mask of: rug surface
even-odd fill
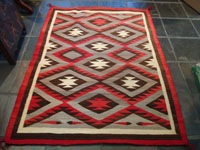
[[[179,104],[173,83],[163,53],[159,44],[153,24],[148,10],[101,8],[63,8],[51,7],[42,29],[34,55],[18,95],[17,101],[8,126],[6,136],[6,142],[12,144],[58,144],[63,145],[101,143],[123,143],[147,145],[175,145],[186,144],[187,140],[183,121]]]

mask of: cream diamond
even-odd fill
[[[91,48],[99,51],[101,51],[108,48],[107,45],[109,45],[101,42],[97,42],[99,43],[91,44],[93,47]]]
[[[126,80],[121,80],[126,84],[121,85],[127,87],[129,89],[135,89],[137,87],[141,87],[136,83],[140,80],[135,80],[134,81],[135,77],[126,77],[125,76]]]
[[[70,34],[67,35],[74,36],[78,36],[84,34],[82,33],[83,31],[78,28],[76,28],[72,29],[70,32],[69,30]]]
[[[109,67],[109,65],[107,65],[109,62],[102,59],[98,59],[95,61],[91,61],[89,62],[93,64],[89,66],[91,67],[95,67],[97,69],[104,69],[104,67]]]
[[[128,34],[131,33],[125,30],[122,30],[116,33],[118,33],[118,36],[122,37],[126,37],[130,35]]]
[[[101,33],[105,35],[106,35],[106,36],[116,40],[119,42],[124,43],[126,43],[139,37],[145,34],[143,33],[145,32],[140,31],[130,27],[122,25],[119,26],[113,29],[104,31],[104,32]]]
[[[73,85],[78,85],[74,82],[78,80],[79,79],[72,79],[75,77],[71,76],[72,77],[69,76],[67,77],[64,78],[66,79],[58,79],[63,83],[58,84],[65,87],[63,88],[72,88]]]

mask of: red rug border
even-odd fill
[[[172,77],[170,70],[165,58],[164,53],[161,46],[157,36],[156,30],[154,26],[152,18],[149,11],[147,9],[147,14],[149,22],[153,35],[155,43],[157,47],[158,52],[166,75],[166,77],[168,81],[171,93],[172,93],[174,105],[176,113],[179,126],[182,138],[187,142],[187,136],[185,128],[185,126],[183,118],[180,104],[179,100],[174,83]]]
[[[49,11],[47,15],[46,19],[44,23],[34,52],[33,57],[30,63],[22,84],[19,91],[16,102],[14,106],[13,110],[7,129],[6,134],[4,139],[7,144],[14,144],[18,145],[27,144],[32,144],[36,145],[40,144],[59,145],[65,145],[86,144],[109,143],[120,144],[125,144],[146,145],[188,145],[188,143],[184,122],[181,111],[181,109],[176,91],[171,75],[169,68],[166,62],[164,54],[160,45],[152,19],[150,13],[148,9],[144,9],[124,8],[120,8],[98,7],[77,7],[65,8],[52,6]],[[141,12],[142,11],[146,13],[152,32],[155,43],[157,47],[162,64],[164,68],[169,85],[173,98],[174,105],[180,130],[180,132],[182,140],[126,140],[120,139],[100,140],[32,140],[34,139],[13,140],[11,139],[12,129],[13,131],[15,121],[17,117],[22,99],[30,77],[32,71],[38,57],[38,54],[40,50],[43,39],[45,35],[45,30],[47,26],[50,19],[50,17],[54,9],[61,9],[65,10],[70,9],[94,9],[115,10],[140,11]]]

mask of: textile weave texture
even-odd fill
[[[124,143],[146,145],[180,145],[187,144],[187,140],[184,125],[178,100],[171,76],[162,51],[157,38],[150,14],[148,10],[105,8],[65,8],[51,7],[41,32],[32,61],[31,62],[20,90],[18,96],[7,130],[6,137],[6,142],[12,144],[49,144],[53,145],[57,144],[64,145],[81,144],[104,143]]]

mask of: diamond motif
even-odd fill
[[[107,43],[100,41],[96,41],[98,42],[95,42],[91,44],[87,45],[87,47],[94,50],[98,52],[101,51],[103,51],[108,50],[108,49],[113,47],[113,46]]]
[[[97,52],[101,53],[102,51],[105,55],[106,54],[108,53],[119,49],[123,47],[122,46],[116,43],[112,42],[111,42],[108,40],[102,37],[98,37],[89,41],[86,42],[88,43],[84,43],[76,46],[79,47],[81,49],[83,49],[91,53],[95,54]]]
[[[80,61],[81,59],[85,59],[87,57],[91,56],[91,54],[85,51],[78,48],[68,48],[70,49],[66,49],[59,51],[55,53],[53,53],[53,55],[67,62],[75,62],[73,63]]]
[[[126,30],[122,30],[112,33],[113,34],[117,36],[122,38],[126,38],[134,34],[135,33],[132,33]]]
[[[136,54],[130,52],[130,51],[125,50],[123,51],[116,54],[116,55],[122,58],[127,60],[134,57]]]
[[[77,77],[71,74],[67,74],[63,76],[61,76],[55,79],[50,81],[52,84],[57,86],[67,91],[68,90],[72,89],[84,83],[86,83],[86,81],[84,81],[84,80]]]
[[[85,100],[79,103],[79,104],[85,108],[90,110],[98,114],[103,113],[109,110],[114,108],[115,106],[119,105],[119,104],[102,95],[100,94],[97,95],[87,100]]]
[[[128,89],[137,89],[135,88],[140,87],[140,85],[136,83],[140,82],[138,81],[140,80],[136,80],[135,77],[131,77],[129,76],[127,77],[128,76],[124,77],[126,79],[120,80],[124,82],[125,83],[121,86],[124,86]]]
[[[115,113],[128,107],[131,104],[129,104],[123,100],[111,94],[105,90],[100,88],[99,88],[95,90],[85,94],[80,97],[77,98],[72,101],[69,101],[68,104],[69,104],[73,107],[80,111],[84,114],[87,112],[87,116],[88,115],[93,118],[97,120],[102,120],[110,116]],[[96,107],[88,109],[90,107],[86,107],[83,103],[88,101],[89,100],[93,100],[93,98],[98,98],[99,94],[101,99],[102,98],[103,98],[108,101],[113,102],[110,104],[113,104],[113,108],[112,109],[108,109],[103,111],[100,111],[99,113],[94,109],[98,107],[97,105],[93,105]],[[104,103],[105,110],[107,106],[105,107],[106,104]],[[92,101],[90,101],[91,104],[91,102],[95,103]],[[109,105],[108,102],[107,104]],[[102,106],[103,108],[103,103]]]
[[[71,27],[62,29],[60,30],[54,31],[53,34],[54,34],[60,37],[60,38],[64,38],[64,40],[66,40],[70,42],[76,42],[87,38],[95,35],[96,33],[97,35],[97,32],[92,30],[87,29],[81,25],[77,23],[75,25],[74,23]]]
[[[111,17],[109,17],[103,14],[99,14],[95,15],[90,17],[91,18],[81,19],[81,22],[85,23],[88,27],[92,28],[98,31],[103,30],[111,26],[116,25],[120,23],[121,22],[116,19]]]
[[[76,27],[72,29],[65,32],[64,33],[69,36],[76,37],[82,36],[86,34],[88,34],[88,33],[84,31],[79,28]]]
[[[81,54],[75,51],[72,50],[68,52],[63,55],[65,57],[69,59],[74,60],[82,56]]]
[[[91,60],[84,64],[84,65],[96,70],[97,71],[102,71],[106,70],[106,69],[111,67],[115,65],[115,63],[111,62],[111,61],[104,58],[100,58],[102,57]]]
[[[117,69],[118,68],[124,65],[125,63],[107,56],[107,54],[121,48],[122,46],[118,44],[113,43],[101,37],[99,37],[86,42],[88,43],[81,44],[77,46],[78,48],[83,49],[92,54],[94,55],[86,59],[80,61],[76,63],[76,66],[86,71],[94,74],[97,76],[102,76]],[[103,52],[99,52],[97,50],[93,50],[92,47],[88,46],[90,45],[101,42],[102,41],[106,44],[111,45],[109,49],[106,50],[106,48]],[[98,65],[96,64],[103,65],[105,66],[103,67],[98,67]],[[97,54],[98,53],[98,56]]]
[[[134,29],[126,26],[121,25],[119,26],[114,28],[110,30],[102,32],[102,34],[107,35],[105,36],[111,37],[119,42],[124,43],[128,42],[129,41],[139,37],[143,35],[144,35],[144,33],[140,31]]]
[[[112,22],[108,20],[101,17],[97,18],[95,18],[89,21],[91,23],[98,26],[102,26],[106,24],[110,23]]]
[[[51,73],[46,72],[45,74],[47,74],[47,77],[43,78],[40,79],[40,82],[44,84],[44,85],[48,87],[52,90],[57,92],[64,96],[67,96],[72,94],[85,88],[86,87],[90,86],[98,82],[96,80],[86,76],[82,75],[75,70],[74,67],[68,68],[66,70],[65,66],[63,69],[52,71],[48,71]],[[66,82],[65,78],[66,79],[69,79],[67,80],[73,79],[74,82],[70,81],[70,83]],[[65,82],[65,84],[62,83]],[[46,89],[41,89],[44,90]]]
[[[140,51],[137,51],[133,49],[125,47],[125,48],[120,49],[113,52],[107,55],[109,55],[109,56],[121,61],[126,62],[126,63],[129,62],[135,61],[140,58],[144,57],[146,54]]]
[[[130,68],[126,68],[119,73],[103,81],[103,83],[105,83],[122,92],[126,94],[131,97],[132,97],[138,94],[143,92],[151,87],[157,83],[157,82],[135,71]],[[127,77],[133,77],[141,83],[140,87],[135,87],[135,89],[126,88],[129,86],[124,86],[124,84],[123,80],[127,80],[126,76]]]
[[[126,74],[125,76],[113,82],[115,83],[115,84],[120,86],[131,92],[136,90],[144,86],[147,82],[144,81],[138,78],[137,77],[130,74]]]
[[[87,59],[85,59],[76,63],[76,66],[89,72],[94,74],[98,76],[102,76],[107,74],[108,73],[113,71],[123,66],[124,65],[126,64],[115,59],[113,59],[109,57],[104,54],[101,54],[100,52],[99,56],[97,55],[90,57]]]

